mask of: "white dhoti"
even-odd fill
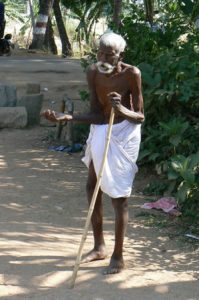
[[[106,162],[105,164],[100,186],[101,190],[112,198],[127,197],[131,195],[132,186],[135,175],[138,169],[136,163],[139,151],[141,136],[141,124],[137,124],[131,123],[125,120],[123,122],[113,125],[109,148]],[[87,140],[87,145],[85,155],[82,160],[88,168],[92,160],[93,162],[96,175],[99,173],[103,157],[105,147],[108,128],[108,124],[104,125],[91,125],[89,136]]]

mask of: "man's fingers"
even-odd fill
[[[42,116],[51,121],[56,122],[57,120],[56,121],[56,116],[55,111],[52,111],[48,109],[44,111],[41,113],[41,117]]]
[[[116,92],[110,92],[107,96],[109,97],[120,96],[120,94]]]
[[[51,114],[51,112],[48,108],[48,110],[44,110],[41,114],[41,116],[47,116]]]
[[[110,102],[115,103],[120,103],[121,101],[121,99],[115,98],[110,100],[112,101]]]
[[[41,116],[45,117],[46,119],[52,121],[52,122],[67,121],[72,120],[73,117],[71,115],[58,112],[57,112],[53,110],[46,110],[41,113]]]
[[[121,99],[117,97],[116,99],[116,97],[110,100],[112,101],[109,101],[113,104],[118,105],[116,104],[121,104]]]

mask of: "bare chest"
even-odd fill
[[[116,92],[120,94],[124,97],[125,100],[126,96],[130,94],[130,88],[127,77],[123,74],[118,74],[114,76],[106,76],[102,74],[98,74],[96,77],[95,85],[98,98],[98,99],[103,107],[104,107],[106,111],[110,106],[108,98],[108,94],[112,92]]]

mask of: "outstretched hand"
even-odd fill
[[[55,110],[51,110],[47,109],[49,110],[44,110],[40,115],[48,120],[52,122],[67,121],[72,120],[72,116],[71,115],[58,112],[54,111]]]

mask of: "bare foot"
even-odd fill
[[[94,250],[96,249],[91,250],[82,260],[81,263],[86,263],[97,260],[102,260],[106,258],[107,257],[107,253],[106,252],[105,247],[102,247],[98,250]]]
[[[124,267],[124,263],[123,258],[119,259],[116,259],[112,257],[109,265],[105,270],[103,273],[104,275],[115,274],[120,273],[121,271]]]

